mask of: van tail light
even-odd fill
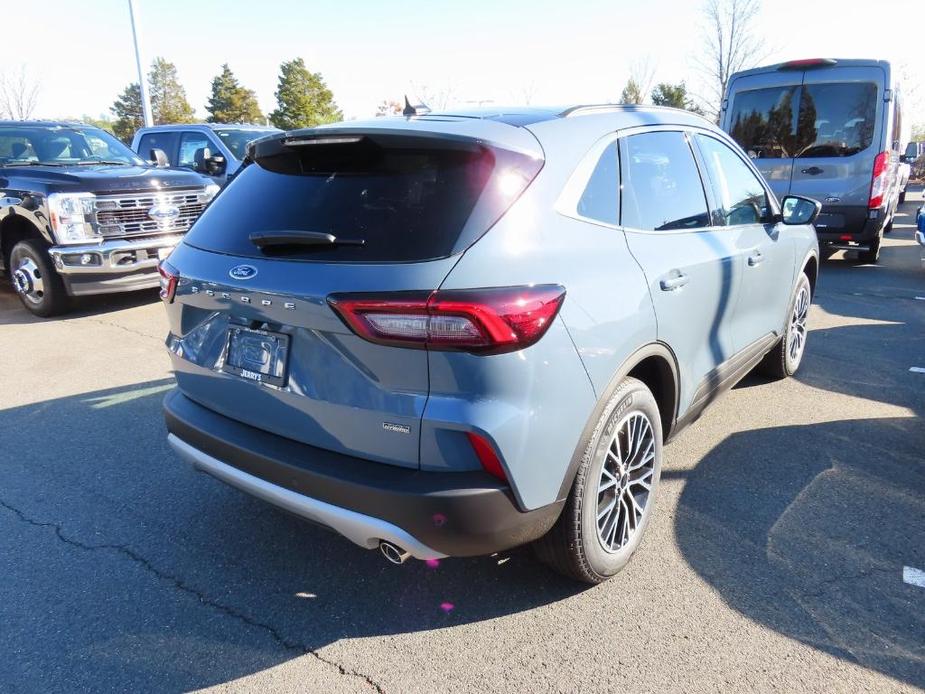
[[[468,432],[467,434],[470,444],[478,457],[483,469],[490,474],[504,482],[508,481],[505,472],[498,456],[493,447],[485,437],[473,432]]]
[[[158,266],[158,270],[160,277],[160,297],[165,303],[169,304],[173,302],[175,295],[179,278],[179,273],[175,268],[165,261],[162,261]]]
[[[883,205],[885,196],[888,190],[889,176],[890,151],[883,151],[876,156],[873,165],[871,189],[869,200],[869,209],[875,209],[879,208]]]
[[[328,302],[352,331],[369,342],[421,349],[467,351],[485,354],[495,354],[519,350],[536,343],[545,333],[559,311],[565,295],[565,289],[557,284],[463,290],[440,290],[428,293],[404,292],[375,295],[342,294],[329,296]]]

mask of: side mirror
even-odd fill
[[[782,223],[789,225],[800,225],[813,224],[821,211],[822,206],[819,202],[806,197],[789,195],[784,197],[782,201]]]
[[[214,176],[222,175],[226,169],[226,161],[225,157],[219,154],[216,154],[206,159],[205,164],[208,171],[209,175]]]
[[[150,160],[159,168],[166,168],[170,166],[166,153],[162,149],[156,148],[152,148],[150,151]]]

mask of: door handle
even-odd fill
[[[679,274],[660,280],[660,287],[662,291],[675,291],[686,285],[689,281],[689,276],[683,273],[677,273]]]
[[[800,170],[802,173],[814,176],[823,173],[825,170],[817,166],[813,166],[808,168]]]
[[[761,264],[765,259],[763,255],[760,251],[756,251],[756,252],[748,257],[748,265],[752,267],[756,266]]]

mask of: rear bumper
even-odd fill
[[[889,218],[888,209],[872,210],[862,207],[824,207],[816,226],[817,236],[820,244],[840,246],[846,247],[851,244],[857,244],[866,245],[875,239],[881,232]]]
[[[229,484],[312,521],[332,528],[358,545],[372,549],[383,539],[403,547],[418,559],[489,554],[529,542],[545,534],[557,520],[564,501],[530,511],[520,511],[509,488],[484,472],[427,472],[367,461],[305,445],[237,422],[198,405],[176,389],[165,397],[164,412],[171,445],[188,462]]]

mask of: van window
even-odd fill
[[[800,145],[796,156],[800,158],[841,157],[850,156],[866,149],[871,145],[876,121],[877,87],[874,83],[821,83],[804,85],[800,101],[797,139]]]
[[[729,226],[763,223],[768,213],[768,202],[765,190],[759,179],[740,157],[725,144],[714,138],[697,134],[696,140],[700,148],[718,207],[715,216],[717,224]]]
[[[625,155],[622,159],[623,189],[622,222],[625,227],[658,231],[704,227],[710,224],[705,195],[700,177],[691,149],[682,133],[665,131],[640,134],[625,138]]]
[[[790,158],[795,156],[797,142],[793,134],[796,130],[797,111],[796,106],[798,86],[793,85],[743,91],[735,95],[732,111],[729,131],[732,137],[748,154],[750,158]]]
[[[610,224],[617,224],[619,207],[618,195],[619,187],[619,166],[616,142],[612,142],[603,152],[577,205],[577,213],[584,217]]]

